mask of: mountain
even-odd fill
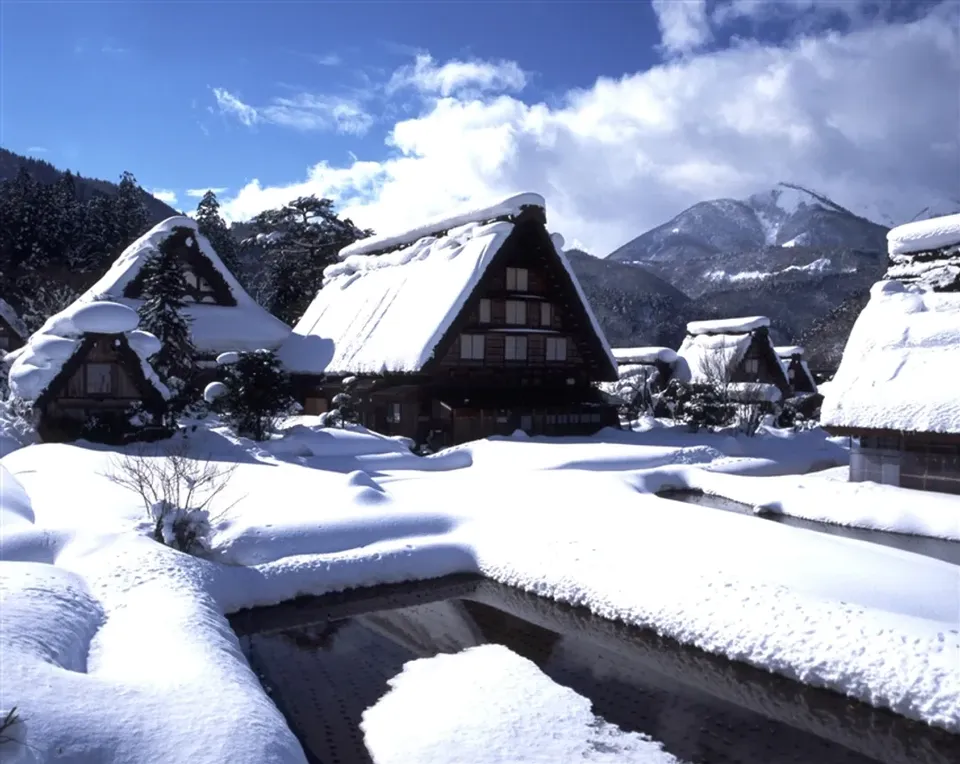
[[[0,147],[0,183],[17,175],[21,167],[25,167],[35,181],[45,184],[52,184],[66,173],[46,161],[20,155]],[[118,184],[103,180],[83,177],[75,174],[78,201],[84,202],[97,193],[115,195]],[[178,211],[144,191],[143,196],[150,218],[151,225],[169,217],[180,214]]]

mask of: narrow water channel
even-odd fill
[[[691,490],[669,490],[658,493],[660,497],[751,516],[793,527],[801,528],[831,535],[860,540],[891,547],[942,560],[960,565],[960,543],[942,539],[857,528],[803,519],[777,513],[755,514],[751,506],[722,497]]]
[[[949,764],[960,762],[960,738],[824,690],[819,690],[617,623],[483,579],[456,576],[448,579],[311,598],[235,614],[230,621],[254,670],[300,740],[312,764],[369,764],[359,725],[364,710],[375,704],[407,661],[493,642],[535,662],[550,678],[592,700],[594,713],[624,730],[648,734],[683,761],[693,764]]]

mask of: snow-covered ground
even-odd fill
[[[765,431],[757,438],[689,433],[647,420],[632,432],[605,431],[592,438],[499,438],[468,444],[428,458],[415,457],[395,440],[364,432],[320,429],[312,417],[290,420],[283,437],[263,445],[236,438],[223,429],[199,429],[190,436],[192,453],[237,468],[211,508],[214,517],[213,560],[183,555],[147,539],[144,511],[137,497],[106,479],[117,454],[102,447],[50,444],[25,447],[3,457],[0,559],[4,617],[0,620],[0,712],[17,705],[27,746],[0,750],[27,761],[102,762],[303,762],[302,750],[246,663],[224,613],[351,587],[472,571],[562,601],[586,606],[600,615],[647,626],[678,640],[960,732],[960,567],[918,555],[659,498],[653,493],[667,487],[702,488],[756,503],[800,501],[795,496],[811,489],[823,505],[834,487],[843,506],[856,489],[822,477],[780,477],[843,464],[847,452],[818,430],[800,433]],[[550,693],[531,673],[525,692]],[[477,658],[459,661],[465,671],[482,670]]]

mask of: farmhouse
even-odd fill
[[[785,369],[794,394],[817,393],[817,385],[813,374],[804,358],[804,348],[799,346],[783,346],[775,348],[776,353]]]
[[[159,349],[159,341],[151,334],[137,330],[138,317],[135,311],[118,303],[99,302],[83,304],[76,303],[48,320],[13,356],[9,372],[10,395],[31,405],[37,418],[37,429],[43,441],[64,441],[79,438],[116,443],[142,435],[163,412],[168,392],[146,359]]]
[[[930,265],[937,259],[930,257],[913,261],[924,264],[917,278],[881,281],[873,286],[868,304],[857,319],[846,346],[841,365],[825,397],[820,422],[831,434],[853,437],[850,472],[851,481],[870,481],[909,488],[960,494],[960,388],[955,377],[960,364],[960,294],[953,281]],[[948,255],[960,242],[960,215],[908,224],[892,230],[887,234],[893,272],[904,263],[897,256],[938,251]]]
[[[345,377],[357,376],[364,422],[375,430],[441,446],[521,429],[529,433],[564,434],[591,433],[606,425],[617,426],[617,412],[591,383],[617,380],[616,361],[562,250],[562,236],[547,233],[544,199],[537,194],[521,194],[489,207],[449,217],[396,236],[372,237],[349,246],[340,253],[341,262],[326,268],[324,285],[277,354],[296,382],[307,414],[326,411]]]
[[[137,310],[140,306],[143,284],[140,268],[153,255],[164,240],[172,240],[182,264],[187,284],[184,313],[189,320],[191,337],[202,365],[212,367],[217,354],[230,351],[276,350],[289,334],[289,327],[264,309],[251,298],[225,266],[207,239],[198,231],[196,221],[184,216],[175,216],[159,223],[125,249],[106,274],[77,299],[78,304],[110,299]]]
[[[687,334],[677,354],[687,365],[692,383],[722,386],[736,391],[741,399],[749,391],[755,391],[759,399],[766,402],[790,396],[792,391],[787,374],[775,350],[769,335],[769,318],[761,316],[690,322],[687,326]]]
[[[28,335],[26,327],[14,309],[4,300],[0,297],[0,359],[7,353],[22,346]]]

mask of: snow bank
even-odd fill
[[[411,244],[424,238],[446,233],[452,229],[472,223],[485,223],[501,218],[515,217],[527,206],[545,208],[545,200],[541,195],[534,193],[521,193],[495,203],[477,207],[468,208],[452,214],[448,214],[406,231],[392,234],[369,237],[358,241],[342,249],[339,254],[340,259],[346,259],[352,256],[373,254]]]
[[[960,388],[955,379],[960,364],[960,293],[935,292],[919,285],[905,285],[895,281],[885,281],[874,284],[869,302],[856,321],[846,345],[840,367],[831,383],[822,407],[821,420],[824,426],[915,432],[960,433]]]
[[[376,764],[448,764],[453,750],[459,760],[478,764],[532,764],[540,762],[632,762],[636,764],[675,764],[679,761],[646,735],[624,731],[593,713],[590,700],[553,681],[532,662],[499,645],[482,645],[451,655],[443,654],[406,663],[401,673],[387,681],[391,689],[363,714],[361,726],[367,748]]]
[[[891,255],[933,250],[955,244],[960,244],[960,213],[947,216],[912,222],[894,228],[887,232],[888,251]]]
[[[726,387],[727,392],[732,400],[743,402],[760,402],[775,403],[781,400],[782,394],[780,390],[776,385],[763,383],[728,383]]]
[[[691,322],[687,324],[687,332],[692,335],[715,334],[734,334],[750,332],[763,327],[769,327],[770,323],[769,318],[762,316],[709,320]]]
[[[670,365],[676,362],[678,357],[676,352],[668,347],[650,347],[612,348],[612,353],[618,364],[653,364],[658,362]]]

